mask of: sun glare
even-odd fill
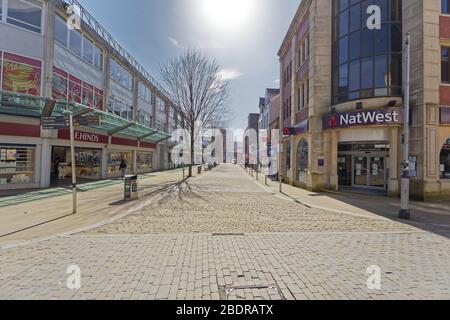
[[[225,31],[231,31],[237,28],[241,28],[249,22],[253,16],[256,3],[256,0],[200,0],[201,8],[209,26],[212,27],[221,29]]]

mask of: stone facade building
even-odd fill
[[[450,93],[450,6],[447,0],[377,0],[369,1],[347,0],[302,0],[279,51],[281,83],[281,104],[280,119],[283,128],[295,128],[296,134],[290,137],[284,137],[280,169],[285,182],[311,190],[332,189],[354,189],[361,191],[399,196],[402,156],[403,112],[403,49],[402,44],[407,33],[411,34],[411,75],[410,128],[411,194],[413,198],[424,200],[450,197],[450,121],[449,117]],[[379,8],[379,28],[369,24]]]

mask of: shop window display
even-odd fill
[[[132,169],[132,152],[110,152],[108,155],[108,174],[111,176],[119,175],[121,174],[120,165],[122,159],[126,161],[127,166],[126,173],[130,173]]]
[[[150,152],[138,152],[137,155],[136,166],[137,164],[137,169],[139,172],[150,171],[152,170],[153,154]]]
[[[0,146],[0,185],[13,185],[30,184],[34,183],[34,162],[35,152],[34,148],[30,148],[9,146]]]
[[[101,150],[85,149],[75,148],[75,155],[76,177],[78,178],[92,180],[97,180],[101,179]],[[55,147],[53,151],[53,163],[55,163],[58,159],[58,163],[67,164],[63,166],[64,173],[60,173],[55,171],[60,169],[53,168],[53,174],[56,176],[71,177],[72,172],[70,160],[71,158],[71,153],[70,148],[64,147]]]

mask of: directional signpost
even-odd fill
[[[74,126],[99,126],[100,124],[100,117],[98,116],[73,116]]]
[[[71,155],[72,177],[73,210],[73,214],[76,214],[77,210],[77,194],[76,173],[75,158],[74,135],[74,126],[100,126],[100,120],[99,116],[87,116],[75,115],[71,114],[68,116],[43,116],[41,119],[41,126],[45,130],[70,129],[70,141]]]
[[[63,116],[51,116],[47,117],[42,117],[41,119],[41,123],[44,130],[45,130],[66,129],[70,127],[69,117]]]

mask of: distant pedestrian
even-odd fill
[[[124,159],[122,159],[119,167],[120,171],[121,171],[121,175],[122,179],[125,178],[127,165]]]

